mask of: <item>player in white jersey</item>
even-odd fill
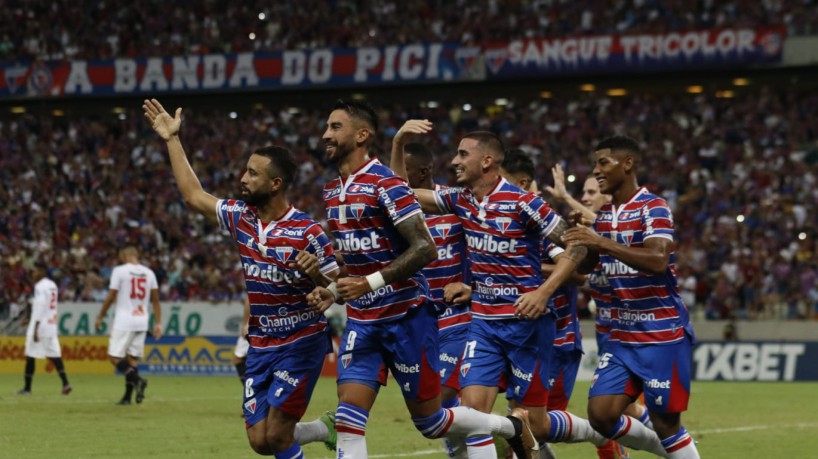
[[[58,337],[57,319],[58,315],[58,288],[54,281],[47,277],[47,266],[41,262],[36,262],[32,273],[35,284],[30,316],[26,335],[25,352],[26,357],[25,376],[25,387],[17,393],[24,395],[31,394],[31,385],[35,367],[35,359],[47,358],[54,364],[62,381],[62,394],[66,395],[71,392],[72,388],[67,379],[61,356],[61,349]]]
[[[144,345],[149,325],[148,303],[152,303],[154,318],[153,336],[158,340],[161,336],[161,309],[158,297],[158,283],[152,270],[139,263],[139,253],[135,247],[127,246],[118,253],[122,264],[114,268],[109,285],[109,291],[95,323],[96,330],[101,330],[104,319],[111,305],[115,302],[116,306],[113,326],[111,332],[108,352],[111,363],[125,376],[126,384],[125,394],[118,404],[123,405],[130,405],[134,387],[136,390],[136,403],[142,403],[147,380],[138,375],[137,362],[144,352]]]

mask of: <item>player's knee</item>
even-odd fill
[[[268,456],[274,454],[272,450],[268,445],[267,440],[265,435],[254,435],[248,431],[248,439],[251,447],[257,454],[262,455],[266,455]]]
[[[279,432],[272,432],[268,431],[266,437],[266,444],[271,454],[274,454],[286,450],[294,444],[294,437],[291,432],[288,436]]]
[[[115,364],[116,368],[122,373],[124,373],[129,369],[130,365],[127,359],[122,359],[115,362]]]
[[[620,415],[613,413],[606,407],[589,402],[587,412],[589,421],[593,429],[603,435],[607,436],[614,428],[620,417]]]

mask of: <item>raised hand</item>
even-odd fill
[[[171,117],[159,102],[155,99],[145,100],[143,103],[144,114],[150,123],[152,127],[166,142],[179,133],[181,122],[181,108],[177,108],[174,117]]]
[[[426,134],[432,130],[433,125],[429,120],[423,119],[425,120],[407,120],[404,124],[398,131],[392,141],[397,144],[401,144],[407,140],[407,138],[413,136],[411,135]]]
[[[552,169],[552,174],[554,181],[554,187],[546,186],[546,191],[551,194],[554,200],[559,201],[564,201],[568,195],[565,185],[565,176],[561,165],[557,164]]]

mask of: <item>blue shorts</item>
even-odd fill
[[[554,410],[558,410],[562,411],[566,410],[574,388],[579,367],[582,357],[582,352],[578,350],[570,350],[566,351],[555,348],[552,355],[549,383],[551,387],[547,406],[549,411]]]
[[[597,352],[600,356],[604,352],[605,348],[610,337],[610,333],[602,333],[597,331],[596,334],[597,348]]]
[[[405,316],[395,321],[379,323],[363,323],[348,321],[341,343],[338,361],[338,384],[351,383],[363,384],[377,391],[379,387],[386,384],[387,369],[392,372],[406,400],[421,402],[435,398],[440,392],[441,385],[438,364],[438,333],[437,315],[432,305],[428,303],[411,309]]]
[[[623,345],[616,341],[607,342],[605,351],[600,356],[599,363],[592,380],[589,396],[625,394],[635,399],[640,393],[644,393],[645,404],[649,411],[660,413],[674,413],[686,411],[689,401],[691,366],[691,340],[687,335],[681,342],[665,345],[649,345],[633,346]]]
[[[547,314],[534,321],[510,320],[484,320],[473,318],[471,324],[460,370],[460,380],[462,388],[473,385],[507,388],[507,398],[514,400],[519,404],[532,407],[547,406],[550,386],[548,382],[555,331],[555,320],[553,314]]]
[[[269,351],[260,351],[251,347],[248,352],[243,404],[247,428],[266,418],[270,407],[300,419],[305,412],[315,386],[320,376],[326,354],[331,351],[329,335],[325,333],[320,334],[301,339],[284,349]]]
[[[458,391],[460,390],[459,371],[463,353],[468,336],[469,324],[463,324],[454,327],[448,328],[439,332],[439,371],[443,385]]]

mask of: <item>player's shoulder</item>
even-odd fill
[[[218,207],[219,211],[234,212],[243,212],[247,210],[247,206],[245,202],[240,200],[230,199],[222,199],[218,201]]]
[[[51,279],[47,277],[45,277],[41,279],[36,283],[35,284],[35,289],[46,289],[44,290],[56,289],[57,287],[56,283]]]

